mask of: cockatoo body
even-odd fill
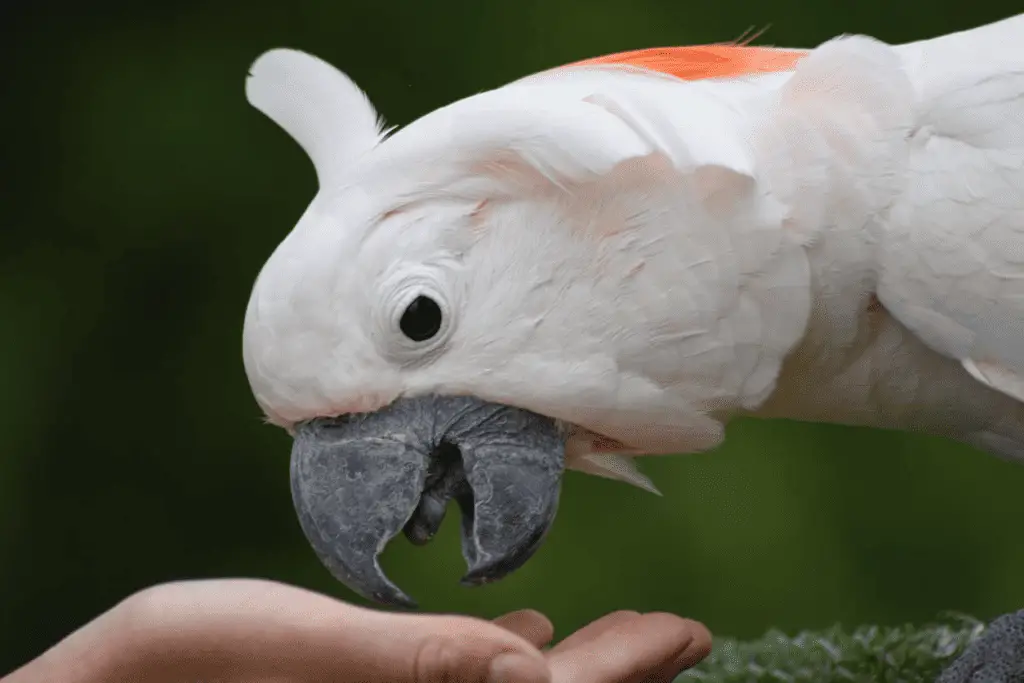
[[[320,191],[264,267],[254,286],[244,325],[244,360],[255,397],[271,422],[293,432],[293,493],[303,528],[321,559],[346,585],[380,602],[413,604],[382,572],[376,557],[399,531],[422,543],[435,532],[451,498],[461,505],[468,584],[497,580],[525,562],[539,546],[555,513],[564,467],[654,487],[634,466],[635,455],[694,452],[718,446],[731,417],[750,415],[922,431],[951,437],[1007,458],[1024,458],[1024,14],[989,26],[896,47],[860,35],[834,39],[813,50],[712,46],[637,51],[556,68],[450,104],[388,135],[365,95],[343,74],[304,52],[273,50],[255,61],[246,85],[249,100],[303,146],[316,167]]]

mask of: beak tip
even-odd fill
[[[505,558],[474,563],[469,566],[466,573],[459,581],[460,585],[467,587],[478,587],[499,581],[520,567],[532,553],[523,557],[517,558],[511,562]]]
[[[462,577],[459,582],[461,586],[469,588],[483,586],[498,580],[496,578],[492,578],[471,572]]]
[[[407,610],[416,610],[418,607],[418,603],[399,589],[386,593],[376,592],[368,596],[374,602],[396,608]]]
[[[338,562],[335,556],[317,553],[321,561],[335,579],[363,598],[382,605],[413,610],[418,608],[418,603],[406,593],[385,575],[375,556],[372,569],[354,572],[350,571],[351,568]]]
[[[486,579],[483,579],[472,572],[469,572],[459,580],[459,584],[464,587],[474,587],[482,585],[486,583]]]

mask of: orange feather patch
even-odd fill
[[[613,65],[627,65],[655,71],[686,80],[695,80],[711,78],[727,78],[748,75],[792,70],[798,61],[808,54],[809,50],[792,50],[731,44],[649,48],[611,54],[572,63],[566,66]]]

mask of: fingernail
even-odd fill
[[[491,663],[488,672],[487,683],[547,683],[551,679],[547,674],[546,668],[540,660],[516,653],[508,653],[497,656]]]

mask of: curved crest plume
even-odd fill
[[[321,59],[300,51],[278,47],[264,53],[251,65],[246,83],[246,95],[249,103],[273,121],[298,143],[310,158],[315,168],[320,188],[330,186],[353,161],[377,145],[384,135],[383,123],[365,93],[347,76]]]

